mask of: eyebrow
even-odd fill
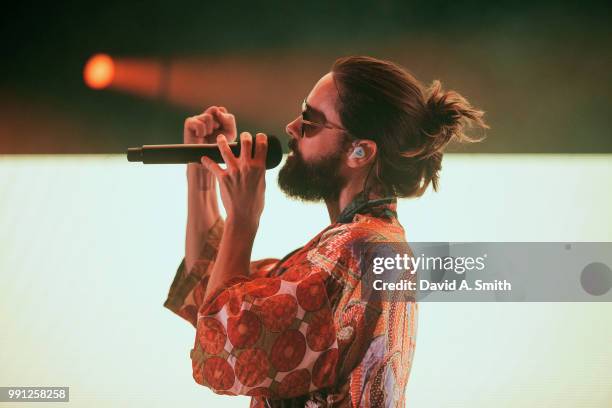
[[[306,110],[305,112],[313,114],[319,119],[321,119],[325,121],[326,123],[327,119],[324,113],[314,108],[305,101],[307,100],[304,100],[304,105],[306,106]]]

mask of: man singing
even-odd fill
[[[456,92],[444,92],[437,80],[427,89],[397,64],[368,57],[349,57],[336,60],[330,72],[322,77],[302,103],[302,114],[286,126],[291,152],[279,173],[278,184],[287,195],[306,201],[325,202],[331,223],[303,246],[280,259],[251,260],[251,250],[264,206],[266,135],[240,133],[241,155],[235,158],[227,143],[237,138],[235,117],[222,107],[210,107],[203,113],[185,120],[184,143],[218,143],[226,169],[204,156],[201,163],[187,165],[188,211],[185,257],[178,269],[164,306],[186,319],[197,329],[191,355],[194,380],[220,394],[252,396],[251,407],[403,407],[415,344],[417,303],[377,301],[364,297],[360,244],[375,242],[405,242],[404,231],[396,216],[396,198],[421,196],[430,184],[437,190],[443,152],[449,141],[475,141],[464,134],[466,126],[487,127],[478,111]],[[217,183],[227,218],[221,219],[216,196]],[[254,156],[246,153],[255,145]]]

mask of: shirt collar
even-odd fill
[[[397,205],[397,198],[392,196],[367,200],[362,191],[345,207],[337,218],[335,223],[350,223],[356,214],[373,213],[377,216],[390,217],[397,217],[396,207]]]

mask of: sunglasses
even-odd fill
[[[345,131],[347,131],[346,129],[340,126],[334,125],[326,121],[325,123],[315,122],[308,119],[313,112],[313,110],[307,103],[305,98],[302,103],[301,120],[301,129],[300,134],[302,138],[307,137],[311,137],[315,135],[319,131],[323,128],[334,129]]]

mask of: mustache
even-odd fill
[[[295,139],[291,138],[288,143],[288,146],[290,150],[296,152],[297,148],[297,143]]]

